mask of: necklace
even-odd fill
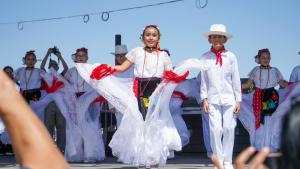
[[[157,55],[156,60],[157,58],[156,64],[156,68],[154,73],[149,79],[146,84],[144,88],[142,90],[142,86],[141,84],[143,83],[140,83],[140,88],[139,86],[140,90],[140,94],[142,97],[143,93],[148,85],[152,77],[155,77],[153,76],[157,73],[158,65],[159,56],[159,52],[157,49],[156,54],[157,54],[156,57]],[[145,48],[144,51],[144,60],[142,72],[142,79],[144,75],[144,70],[146,62],[147,57]]]
[[[28,85],[30,80],[32,76],[33,70],[35,69],[29,69],[30,71],[29,77],[27,79],[27,71],[26,67],[24,72],[25,82],[25,90],[29,89],[28,88]]]
[[[267,77],[267,82],[265,87],[266,89],[269,82],[270,66],[269,68],[269,66],[265,68],[260,67],[260,85],[262,88],[261,82],[262,84],[261,73],[262,68],[263,69],[267,69],[268,72]]]
[[[83,92],[84,90],[85,81],[83,80],[80,86],[79,84],[79,74],[77,70],[76,68],[76,72],[77,78],[76,80],[77,92],[81,92],[79,90],[79,87],[83,88],[82,89]]]
[[[144,60],[143,64],[142,77],[143,78],[144,73],[144,69],[146,69],[149,73],[150,71],[151,70],[146,67],[146,63],[147,57],[146,50],[144,50]],[[149,77],[155,77],[153,76],[157,73],[158,65],[159,55],[159,51],[158,50],[154,51],[156,52],[156,65],[155,72]]]

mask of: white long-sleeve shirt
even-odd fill
[[[216,65],[216,58],[215,54],[209,51],[201,56],[205,59],[205,63],[208,68],[207,70],[201,71],[201,81],[200,92],[201,100],[208,99],[209,104],[224,105],[233,104],[241,101],[241,85],[239,73],[237,60],[235,54],[227,50],[222,53],[222,57],[223,63],[221,67],[219,63]]]

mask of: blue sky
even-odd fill
[[[74,65],[71,59],[71,55],[78,48],[83,46],[89,48],[89,63],[104,63],[113,64],[114,60],[110,52],[114,51],[114,34],[122,34],[122,43],[126,43],[129,49],[142,45],[139,38],[144,26],[150,24],[157,24],[162,32],[161,47],[170,49],[172,61],[174,65],[187,58],[199,57],[211,47],[201,33],[208,31],[211,24],[216,23],[222,23],[226,25],[229,33],[233,34],[233,38],[226,43],[226,48],[237,54],[241,77],[245,77],[256,64],[253,59],[259,48],[269,48],[271,52],[271,65],[279,68],[287,81],[293,67],[300,64],[300,57],[297,53],[300,49],[299,37],[300,33],[299,10],[300,0],[247,0],[208,0],[207,8],[201,9],[196,8],[194,0],[186,0],[182,2],[154,7],[114,13],[110,14],[110,19],[106,22],[101,21],[101,16],[90,16],[89,23],[83,23],[83,18],[75,18],[63,20],[29,23],[25,23],[22,31],[17,30],[17,24],[7,25],[0,25],[0,34],[1,58],[0,67],[10,65],[16,68],[22,66],[22,58],[27,50],[34,49],[39,59],[43,58],[48,48],[56,45],[61,51],[70,68]],[[150,1],[142,0],[63,0],[53,0],[49,1],[29,0],[24,1],[10,0],[0,0],[0,22],[6,22],[74,15],[131,7],[166,1],[167,0],[154,0]],[[40,62],[35,66],[39,67]]]

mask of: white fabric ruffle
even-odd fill
[[[77,99],[74,88],[69,83],[67,80],[55,71],[50,69],[49,73],[44,74],[43,78],[48,85],[51,86],[53,77],[57,77],[56,78],[64,83],[64,87],[53,93],[47,95],[38,102],[31,102],[30,105],[33,110],[39,117],[43,117],[45,107],[52,101],[54,101],[64,117],[66,121],[66,138],[65,157],[67,161],[74,162],[94,162],[102,160],[105,158],[104,145],[101,132],[99,126],[100,126],[99,121],[100,109],[99,104],[95,104],[89,108],[90,103],[97,97],[100,96],[95,92],[88,92],[83,95]]]
[[[181,141],[173,122],[169,109],[169,104],[170,98],[177,84],[172,82],[162,81],[150,97],[148,112],[145,121],[143,119],[139,111],[137,101],[133,93],[132,88],[120,82],[120,79],[114,76],[109,76],[99,80],[90,79],[90,75],[93,69],[97,67],[100,64],[77,64],[77,68],[79,73],[86,81],[88,83],[114,107],[124,115],[120,126],[115,133],[109,145],[112,149],[113,154],[122,162],[136,165],[143,164],[148,165],[161,164],[159,165],[165,164],[170,151],[174,150],[178,151],[181,150]],[[205,70],[205,64],[203,60],[195,59],[190,59],[181,63],[174,71],[176,73],[180,75],[186,71],[193,68]]]

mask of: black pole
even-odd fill
[[[116,34],[115,37],[115,45],[121,45],[121,35],[120,34]]]

